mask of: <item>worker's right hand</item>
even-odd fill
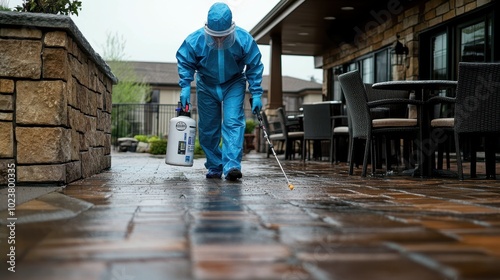
[[[180,98],[181,104],[183,109],[186,105],[190,103],[190,99],[191,91],[190,87],[185,87],[181,89]]]
[[[258,97],[252,98],[252,102],[251,100],[252,106],[252,113],[255,115],[259,115],[263,105],[262,106],[262,102],[260,96]]]

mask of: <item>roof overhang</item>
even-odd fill
[[[395,11],[402,11],[402,5],[411,0],[396,0],[384,1],[362,0],[281,0],[250,32],[260,45],[270,45],[271,36],[281,36],[282,54],[287,55],[320,56],[329,48],[337,46],[344,42],[353,42],[356,36],[367,29],[382,24],[388,19],[395,15]]]

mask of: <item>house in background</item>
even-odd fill
[[[177,104],[179,100],[180,88],[178,84],[178,80],[177,63],[155,62],[129,61],[123,61],[134,69],[138,82],[149,84],[152,90],[150,98],[148,98],[148,103],[165,104]],[[323,100],[322,89],[322,84],[314,81],[304,80],[287,76],[282,76],[283,92],[283,102],[282,104],[289,113],[297,112],[302,104],[318,102]],[[268,100],[267,95],[270,83],[269,76],[264,76],[262,84],[264,91],[262,101],[265,109]],[[192,90],[191,102],[195,110],[197,105],[196,94],[196,86],[194,81],[191,88]],[[248,114],[250,110],[248,100],[251,94],[247,92],[245,105],[247,109]]]
[[[166,137],[169,131],[170,119],[176,116],[176,111],[181,89],[178,83],[177,63],[130,61],[122,61],[134,71],[137,82],[148,84],[151,88],[150,95],[145,98],[146,102],[142,104],[113,104],[113,140],[115,141],[120,137],[132,137],[139,134]],[[289,115],[297,114],[303,103],[312,103],[324,100],[321,84],[313,81],[309,81],[286,76],[281,77],[283,85],[283,103],[281,104]],[[193,81],[191,88],[191,117],[198,121],[196,90],[196,86]],[[264,76],[262,84],[264,91],[262,99],[264,109],[268,102],[268,94],[270,81],[268,76]],[[245,114],[248,119],[256,117],[252,114],[249,100],[251,96],[247,90],[245,100]]]

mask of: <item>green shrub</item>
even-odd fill
[[[134,138],[140,142],[142,142],[147,143],[148,141],[148,136],[144,135],[135,135]]]
[[[196,139],[195,144],[194,154],[197,155],[201,155],[199,156],[205,155],[202,148],[201,147],[201,146],[198,139]]]
[[[56,14],[69,15],[73,14],[78,16],[78,13],[81,9],[82,2],[77,0],[46,0],[42,1],[36,0],[24,0],[21,6],[15,7],[15,10],[21,12],[43,13]]]
[[[155,155],[160,155],[158,154],[166,155],[167,141],[163,139],[152,139],[154,140],[149,140],[149,145],[150,143],[149,149],[149,153]]]
[[[11,11],[10,7],[9,9],[7,5],[2,2],[4,1],[0,1],[0,11]]]
[[[153,135],[154,136],[150,136],[147,138],[147,142],[149,143],[159,140],[161,140],[160,137]]]
[[[253,134],[255,128],[257,124],[253,119],[247,119],[246,121],[245,132],[243,133],[248,134]]]

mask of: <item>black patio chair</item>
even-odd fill
[[[485,143],[486,178],[496,179],[495,162],[496,164],[495,151],[499,145],[498,139],[500,135],[500,63],[473,63],[461,62],[459,65],[456,95],[455,102],[454,131],[459,180],[464,180],[461,152],[464,150],[461,146],[463,137],[472,140],[476,140],[480,137],[484,137]],[[476,146],[473,141],[471,145],[471,177],[475,177],[476,167]]]
[[[293,126],[294,128],[298,125],[295,123],[288,123],[285,112],[283,106],[276,109],[277,114],[281,125],[282,132],[284,136],[285,140],[285,159],[294,159],[295,155],[295,142],[298,141],[299,143],[300,148],[304,137],[304,131],[293,131],[292,128]]]
[[[319,148],[322,140],[332,141],[331,113],[330,108],[330,104],[324,104],[303,104],[303,126],[302,159],[304,160],[307,158],[309,161],[311,159],[310,144],[310,140],[312,140],[318,145],[314,145],[315,148]],[[319,151],[313,151],[321,160],[320,148]],[[330,158],[332,156],[330,152]]]
[[[372,108],[392,104],[407,104],[422,105],[421,101],[402,98],[395,98],[385,99],[369,102],[366,91],[365,86],[362,81],[359,71],[355,70],[344,74],[339,75],[339,82],[344,93],[348,110],[348,114],[352,127],[352,139],[361,139],[366,141],[363,161],[363,168],[361,176],[365,177],[367,172],[367,163],[370,151],[372,151],[371,156],[372,174],[375,173],[375,164],[374,151],[376,147],[376,142],[384,138],[389,139],[387,137],[412,140],[417,138],[420,129],[417,119],[407,118],[391,118],[373,119],[369,108]],[[349,174],[352,174],[354,161],[352,156],[353,151],[357,145],[351,145],[350,156],[351,157]]]
[[[276,147],[275,152],[278,153],[282,152],[284,149],[284,144],[286,139],[282,131],[281,126],[279,121],[269,122],[267,115],[264,111],[261,111],[262,121],[263,119],[263,124],[268,134],[269,140],[272,143],[273,147]],[[266,152],[267,157],[269,158],[270,156],[271,151],[271,147],[267,147]],[[279,144],[277,145],[274,144]]]
[[[406,169],[411,169],[413,161],[412,156],[412,150],[411,141],[403,141],[403,156],[400,152],[400,139],[396,138],[386,142],[386,146],[385,159],[388,169],[390,169],[392,161],[394,161],[397,167],[402,160]],[[402,103],[395,104],[385,104],[379,107],[375,107],[370,109],[373,118],[416,118],[416,116],[411,116],[409,113],[409,105]],[[368,102],[386,99],[410,99],[410,92],[406,90],[398,90],[374,89],[370,83],[365,83],[365,89],[367,94]]]

